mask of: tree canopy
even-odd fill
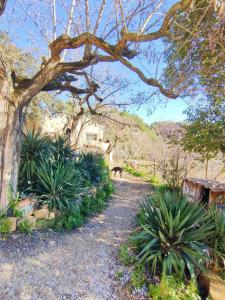
[[[217,10],[214,5],[214,1],[198,0],[193,2],[188,11],[178,10],[171,27],[171,34],[165,38],[165,44],[167,48],[165,52],[165,57],[166,67],[164,73],[164,79],[167,87],[173,88],[174,85],[184,87],[186,95],[207,95],[223,99],[225,94],[225,46],[225,29],[224,18],[218,14]]]

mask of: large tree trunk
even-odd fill
[[[15,195],[17,191],[18,175],[19,164],[20,150],[20,145],[22,126],[23,121],[22,118],[22,108],[14,106],[5,99],[1,99],[0,102],[0,210],[4,210],[8,204],[8,197],[10,188]]]
[[[11,76],[11,72],[2,52],[0,50],[0,210],[5,210],[8,204],[8,199],[10,188],[14,194],[17,192],[18,173],[19,163],[19,155],[20,141],[22,125],[22,107],[19,103],[19,100],[15,93]]]

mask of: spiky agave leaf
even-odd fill
[[[208,258],[204,242],[212,233],[215,226],[211,222],[207,221],[207,214],[201,205],[190,203],[184,198],[177,199],[172,192],[166,192],[164,193],[159,193],[148,199],[142,206],[142,213],[145,217],[139,217],[138,221],[141,229],[138,233],[134,235],[132,239],[138,252],[138,257],[141,263],[151,266],[153,273],[159,267],[163,269],[163,273],[170,274],[173,272],[182,277],[186,269],[193,275],[196,267],[203,268],[204,263]]]

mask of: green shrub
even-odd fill
[[[150,285],[149,288],[150,292],[148,293],[152,300],[199,300],[201,299],[199,295],[198,294],[198,290],[197,286],[196,281],[192,279],[191,281],[186,284],[175,277],[173,276],[164,276],[161,280],[160,284],[156,285]]]
[[[113,183],[110,179],[106,184],[105,182],[104,188],[103,188],[106,194],[106,197],[109,198],[113,193],[115,189],[114,188]]]
[[[79,174],[74,168],[74,164],[63,164],[65,163],[50,164],[44,161],[40,168],[38,168],[37,173],[38,181],[39,179],[38,186],[36,192],[40,197],[39,198],[40,202],[48,205],[50,211],[57,210],[64,213],[73,210],[74,206],[76,206],[79,195],[81,191],[80,187],[80,183]]]
[[[54,140],[50,142],[52,154],[53,154],[55,161],[60,161],[60,162],[73,160],[74,152],[72,149],[72,146],[68,139],[68,137],[59,136]]]
[[[65,216],[65,218],[64,225],[67,230],[71,230],[75,228],[77,228],[83,225],[84,224],[84,220],[78,207],[74,211],[67,216]]]
[[[83,225],[84,223],[84,219],[80,211],[79,207],[75,207],[70,213],[66,214],[64,214],[55,219],[54,228],[57,230],[65,229],[69,231],[70,231]]]
[[[139,289],[143,287],[146,284],[146,280],[143,267],[137,266],[136,266],[134,270],[131,274],[131,283],[134,288]]]
[[[159,192],[149,199],[142,205],[142,214],[137,220],[140,227],[139,232],[135,234],[132,238],[135,247],[138,254],[139,263],[149,266],[154,274],[158,268],[162,270],[164,274],[171,274],[174,272],[183,278],[186,268],[192,276],[195,274],[195,267],[203,268],[204,264],[209,258],[206,252],[206,248],[204,241],[213,233],[214,225],[207,221],[207,212],[205,212],[203,207],[195,203],[190,203],[184,198],[178,198],[176,193],[168,192],[163,193]]]
[[[134,264],[135,260],[135,259],[134,255],[131,254],[129,250],[129,248],[127,244],[124,244],[120,247],[119,252],[119,259],[125,266],[129,266],[133,264]]]
[[[133,168],[130,166],[126,165],[123,167],[126,172],[134,176],[139,177],[145,177],[145,173],[144,173]]]
[[[33,230],[33,225],[27,220],[23,220],[19,222],[18,227],[19,232],[29,234],[31,234]]]
[[[52,149],[47,139],[41,136],[40,130],[36,132],[34,130],[23,135],[21,146],[20,158],[19,179],[19,187],[21,191],[27,190],[32,191],[35,185],[37,180],[37,175],[36,177],[38,167],[40,167],[41,161],[45,159],[45,160],[52,156]]]
[[[16,196],[14,196],[12,191],[10,190],[12,189],[10,189],[8,197],[9,203],[7,207],[7,213],[12,216],[15,217],[21,217],[23,216],[23,212],[22,211],[18,209],[18,204],[20,199],[19,198],[19,193],[16,194]]]
[[[0,233],[3,234],[7,235],[10,231],[10,222],[6,217],[2,216],[1,218],[0,216]]]
[[[77,166],[80,170],[81,174],[86,181],[91,183],[94,184],[101,183],[107,181],[109,177],[109,171],[106,165],[103,157],[101,154],[91,153],[83,153],[80,157],[79,162],[78,160]]]
[[[96,213],[97,212],[101,212],[105,207],[105,194],[102,194],[105,192],[98,192],[96,196],[94,197],[92,202],[91,205],[91,211]]]
[[[151,175],[149,180],[151,184],[155,185],[159,185],[160,183],[160,179],[155,175]]]
[[[80,211],[81,213],[84,217],[88,217],[90,215],[91,211],[91,206],[93,199],[93,198],[89,196],[85,196],[82,200],[80,207]]]
[[[219,264],[221,260],[225,259],[225,219],[222,211],[217,210],[217,208],[213,206],[209,209],[208,217],[209,215],[209,220],[206,221],[210,222],[215,225],[213,233],[211,234],[205,242],[206,244],[209,248],[210,253],[213,259],[215,264]]]
[[[56,221],[55,218],[51,218],[53,219],[43,219],[43,220],[41,219],[37,220],[36,224],[36,228],[40,230],[46,230],[52,228],[56,227],[55,226]]]

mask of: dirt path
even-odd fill
[[[54,300],[65,299],[69,300],[82,299],[100,300],[101,299],[119,299],[116,289],[116,283],[114,277],[117,268],[116,257],[119,245],[127,236],[132,227],[133,217],[136,213],[140,201],[144,199],[149,190],[149,186],[144,183],[125,179],[115,181],[116,188],[116,192],[108,207],[104,212],[90,221],[87,226],[79,229],[70,233],[59,234],[52,231],[45,233],[37,232],[30,237],[22,235],[15,235],[6,241],[0,240],[0,300]]]

